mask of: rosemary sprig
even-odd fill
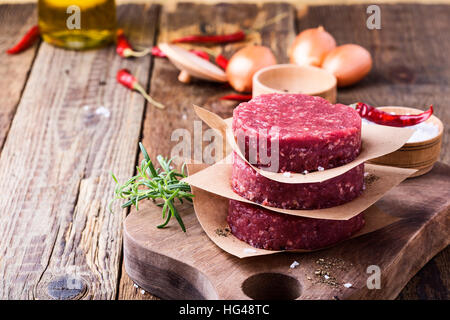
[[[183,231],[186,232],[184,224],[174,204],[176,198],[182,203],[184,199],[191,202],[194,195],[191,192],[190,186],[186,183],[179,180],[185,177],[185,163],[180,173],[171,168],[172,159],[168,160],[158,154],[157,160],[161,168],[155,168],[147,152],[142,143],[138,144],[144,156],[144,160],[141,163],[141,167],[137,166],[137,175],[132,177],[122,185],[119,184],[117,179],[113,173],[112,176],[116,183],[115,196],[111,203],[119,199],[124,199],[128,200],[120,207],[125,208],[133,205],[139,210],[138,204],[140,200],[151,199],[154,201],[161,198],[164,202],[156,204],[162,208],[162,218],[166,220],[156,228],[164,228],[173,216],[175,217]]]

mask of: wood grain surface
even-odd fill
[[[145,102],[142,97],[116,84],[115,78],[118,68],[127,67],[136,75],[143,84],[147,84],[151,58],[136,60],[124,60],[117,56],[113,47],[80,53],[57,49],[43,42],[40,48],[33,66],[0,158],[0,208],[0,254],[2,258],[0,262],[0,297],[4,299],[66,299],[70,298],[107,299],[115,298],[118,285],[118,276],[121,260],[123,210],[118,205],[114,206],[115,215],[106,210],[114,188],[109,172],[113,171],[119,176],[130,176],[133,171]],[[150,46],[153,42],[155,30],[154,20],[157,13],[157,7],[124,6],[119,9],[119,21],[138,44]]]
[[[29,5],[2,5],[0,12],[0,59],[2,62],[0,65],[0,126],[0,152],[2,148],[10,127],[11,122],[16,110],[26,80],[38,47],[38,43],[21,55],[7,55],[6,50],[14,45],[29,28],[37,23],[37,11],[35,5],[27,4]]]
[[[167,156],[176,141],[170,141],[170,134],[175,127],[192,130],[194,115],[190,107],[193,102],[200,104],[223,116],[230,116],[234,103],[218,102],[217,97],[232,91],[200,81],[186,86],[176,82],[177,71],[166,61],[158,59],[153,69],[151,59],[121,60],[114,53],[114,47],[80,53],[58,49],[42,44],[17,56],[7,57],[3,51],[16,41],[36,20],[36,6],[0,5],[0,55],[3,62],[0,66],[1,103],[0,120],[0,146],[4,147],[0,159],[0,254],[0,298],[52,298],[59,299],[92,298],[155,299],[135,288],[121,267],[121,223],[125,214],[116,206],[114,216],[106,212],[106,205],[111,198],[113,185],[109,175],[110,170],[123,179],[131,175],[138,155],[137,142],[142,137],[152,156],[161,153]],[[314,7],[296,12],[290,5],[280,4],[263,6],[226,4],[214,6],[181,4],[176,6],[127,5],[119,7],[119,25],[125,28],[133,44],[147,46],[152,44],[157,28],[159,41],[196,31],[209,32],[231,31],[238,27],[251,27],[279,13],[287,12],[288,18],[260,32],[252,32],[249,40],[275,48],[280,63],[286,61],[286,49],[296,32],[306,27],[322,24],[334,34],[338,42],[356,41],[368,47],[375,56],[375,67],[367,79],[357,86],[340,91],[338,99],[345,103],[360,99],[375,104],[396,104],[422,108],[429,103],[435,103],[437,114],[446,125],[450,122],[448,103],[448,37],[450,6],[382,5],[382,31],[369,31],[359,26],[365,22],[365,6],[350,6]],[[450,250],[447,248],[430,261],[409,283],[397,298],[406,299],[448,299]],[[129,67],[154,96],[170,107],[162,112],[144,104],[142,97],[116,85],[114,77],[118,67]],[[450,163],[448,127],[444,137],[441,160]],[[228,58],[242,43],[212,50],[222,50]],[[68,291],[68,283],[77,284]]]

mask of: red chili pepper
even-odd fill
[[[117,40],[116,51],[119,55],[120,56],[124,58],[133,57],[141,57],[146,55],[150,53],[152,50],[147,49],[142,51],[134,51],[131,45],[125,35],[123,29],[118,29],[117,32]]]
[[[252,99],[252,95],[246,95],[234,94],[230,94],[228,95],[227,95],[220,97],[220,100],[226,100],[237,101],[246,102]]]
[[[31,28],[16,45],[6,51],[9,54],[16,54],[21,52],[30,47],[34,44],[37,39],[39,39],[40,33],[39,27],[36,25]]]
[[[378,124],[383,125],[397,127],[402,127],[411,126],[425,121],[430,118],[433,113],[433,106],[431,105],[429,109],[422,113],[415,115],[393,115],[373,107],[364,103],[359,102],[351,106],[358,112],[361,117]]]
[[[193,49],[189,51],[195,54],[201,58],[205,59],[203,60],[208,60],[209,62],[209,58],[210,58],[208,53],[204,51],[195,49]]]
[[[164,105],[156,101],[147,94],[143,88],[138,82],[136,78],[126,69],[122,69],[120,70],[119,70],[116,76],[118,82],[124,86],[130,89],[135,90],[142,94],[147,101],[152,104],[156,107],[162,109],[166,108],[165,107]]]
[[[165,53],[161,51],[161,49],[157,46],[153,46],[151,50],[151,53],[153,56],[160,57],[164,58],[167,57]]]
[[[221,54],[220,54],[216,56],[215,60],[216,64],[220,66],[222,69],[226,70],[228,63],[229,62],[227,58],[226,58]]]
[[[216,44],[221,43],[228,43],[241,41],[245,39],[246,35],[244,31],[240,30],[234,33],[221,35],[192,35],[178,38],[172,41],[172,43],[212,43]]]

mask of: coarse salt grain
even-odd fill
[[[98,107],[95,111],[95,112],[97,115],[101,115],[107,118],[110,117],[110,113],[109,109],[108,109],[103,106]]]
[[[284,172],[283,175],[284,176],[289,178],[290,176],[291,178],[291,173],[289,172]]]
[[[308,172],[309,171],[305,170],[301,173],[304,175],[308,174]]]
[[[294,261],[290,266],[291,270],[292,269],[296,268],[299,264],[297,261]]]
[[[429,122],[423,122],[416,125],[405,127],[403,128],[409,129],[413,129],[414,131],[412,135],[407,142],[408,143],[412,143],[419,142],[431,139],[435,137],[439,134],[439,127],[433,123]],[[368,124],[376,124],[366,119],[362,119],[362,122]]]
[[[142,289],[140,292],[141,294],[145,294],[145,290]]]
[[[328,275],[324,275],[324,277],[327,281],[330,277]]]
[[[348,288],[352,287],[352,284],[350,283],[346,283],[345,282],[344,287]]]
[[[364,172],[364,177],[365,177],[369,176],[369,172]]]
[[[439,128],[436,124],[424,122],[417,125],[406,127],[407,128],[415,129],[413,135],[409,138],[408,143],[420,142],[423,141],[431,139],[435,137],[439,134]]]
[[[324,168],[320,166],[318,167],[318,171],[324,171]]]
[[[134,283],[133,286],[134,288],[138,288],[138,285]]]

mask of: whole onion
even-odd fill
[[[289,53],[291,63],[299,65],[310,65],[320,67],[326,55],[336,47],[336,42],[332,35],[327,32],[321,25],[317,28],[307,29],[298,34],[291,47]]]
[[[371,69],[372,65],[372,58],[370,53],[364,48],[355,44],[346,44],[336,48],[327,55],[322,65],[322,68],[333,74],[337,79],[337,85],[340,87],[348,86],[357,82],[367,75]]]
[[[226,75],[231,86],[238,92],[251,92],[252,88],[252,77],[256,72],[265,67],[273,65],[277,63],[275,57],[269,48],[262,46],[252,45],[243,48],[236,52],[230,59],[226,69]]]

